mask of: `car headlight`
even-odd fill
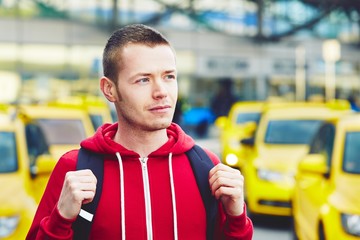
[[[231,153],[227,155],[225,159],[226,164],[230,165],[231,166],[235,166],[238,162],[238,158],[235,154]]]
[[[360,215],[345,214],[341,214],[341,217],[342,225],[345,231],[346,232],[351,235],[358,236],[360,236]]]
[[[0,217],[0,238],[6,237],[13,233],[17,227],[19,222],[20,217],[18,216],[7,216],[5,217]]]

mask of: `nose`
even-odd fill
[[[165,82],[161,80],[156,80],[158,81],[154,81],[153,88],[153,97],[156,99],[161,99],[167,97],[167,89],[166,84]]]

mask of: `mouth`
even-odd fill
[[[168,112],[171,108],[171,106],[169,105],[163,105],[159,106],[155,106],[150,108],[149,110],[152,112],[163,113]]]

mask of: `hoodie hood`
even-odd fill
[[[138,156],[138,154],[131,150],[127,149],[113,140],[116,133],[118,127],[118,123],[110,124],[107,123],[98,128],[96,132],[93,136],[82,141],[80,145],[84,148],[97,153],[115,155],[118,151],[123,157],[128,156]],[[179,125],[172,123],[167,129],[168,141],[158,149],[151,153],[149,156],[167,156],[170,152],[174,155],[185,153],[187,151],[195,144],[193,139],[183,131]]]

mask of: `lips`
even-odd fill
[[[150,108],[149,110],[153,112],[164,112],[168,111],[171,107],[170,105],[162,105],[160,106],[155,106]]]

